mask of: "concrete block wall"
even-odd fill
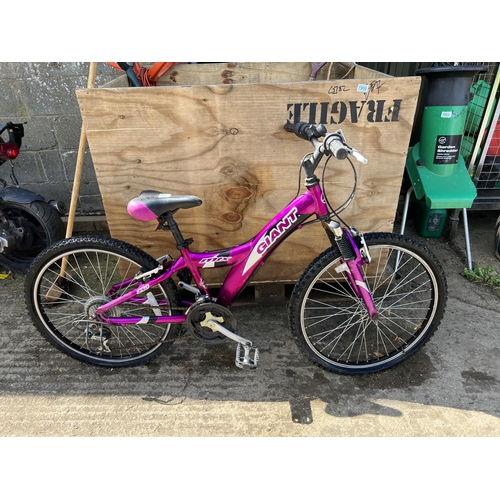
[[[16,166],[14,172],[21,186],[41,194],[48,200],[55,199],[63,201],[69,208],[81,131],[81,117],[74,89],[86,87],[88,82],[89,63],[81,62],[0,62],[0,123],[13,122],[27,122],[21,152],[15,162]],[[76,216],[103,215],[104,211],[90,152],[87,146],[83,168]],[[122,74],[105,63],[99,63],[95,86],[103,85]],[[10,161],[0,166],[0,177],[10,182]]]

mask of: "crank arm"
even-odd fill
[[[216,321],[212,319],[207,320],[200,323],[201,325],[209,328],[213,331],[216,331],[220,333],[234,341],[244,345],[252,346],[252,342],[237,335],[226,328]]]

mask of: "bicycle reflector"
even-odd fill
[[[15,143],[0,143],[0,158],[10,160],[16,159],[19,153],[19,146]]]

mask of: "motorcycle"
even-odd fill
[[[8,185],[5,180],[0,178],[0,264],[14,272],[26,273],[33,260],[43,249],[64,238],[65,228],[61,218],[66,212],[66,208],[63,202],[52,200],[47,202],[43,196],[20,187],[14,172],[15,160],[19,154],[24,134],[24,123],[10,123],[0,124],[0,166],[9,161],[11,162],[11,175],[12,185]]]

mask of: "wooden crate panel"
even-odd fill
[[[223,248],[249,239],[297,193],[299,161],[310,149],[310,144],[282,130],[287,121],[326,122],[329,131],[343,130],[349,143],[370,160],[366,166],[356,162],[358,177],[356,198],[342,215],[348,223],[363,231],[392,230],[420,83],[420,78],[376,78],[372,76],[365,79],[353,79],[284,83],[103,88],[77,90],[77,94],[111,234],[138,246],[157,257],[166,253],[178,255],[169,232],[153,232],[154,224],[135,222],[126,211],[127,202],[145,188],[178,194],[192,194],[203,199],[203,206],[177,212],[176,219],[185,237],[194,237],[193,250]],[[254,282],[295,281],[306,265],[329,244],[320,225],[312,225],[298,231],[274,253],[254,278]],[[334,208],[344,202],[351,192],[353,173],[348,162],[331,160],[325,177],[327,194]],[[205,276],[208,283],[219,283],[227,270],[215,269]]]
[[[158,85],[197,85],[251,83],[279,83],[299,81],[308,81],[311,74],[311,63],[307,62],[298,63],[249,62],[245,63],[221,63],[196,65],[188,64],[175,65],[159,80]],[[345,78],[372,78],[376,75],[387,78],[387,76],[355,64],[347,62],[343,63],[334,62],[325,64],[318,72],[316,80],[339,80]]]
[[[181,64],[177,63],[166,72],[156,84],[160,86],[185,85],[219,85],[245,83],[278,83],[304,81],[308,81],[311,74],[311,62],[291,62],[287,63],[265,62],[233,62],[227,63]],[[317,72],[316,80],[325,80],[360,79],[368,78],[372,81],[377,78],[390,78],[389,76],[350,62],[328,62]],[[129,87],[127,76],[123,75],[105,85],[105,87]]]

